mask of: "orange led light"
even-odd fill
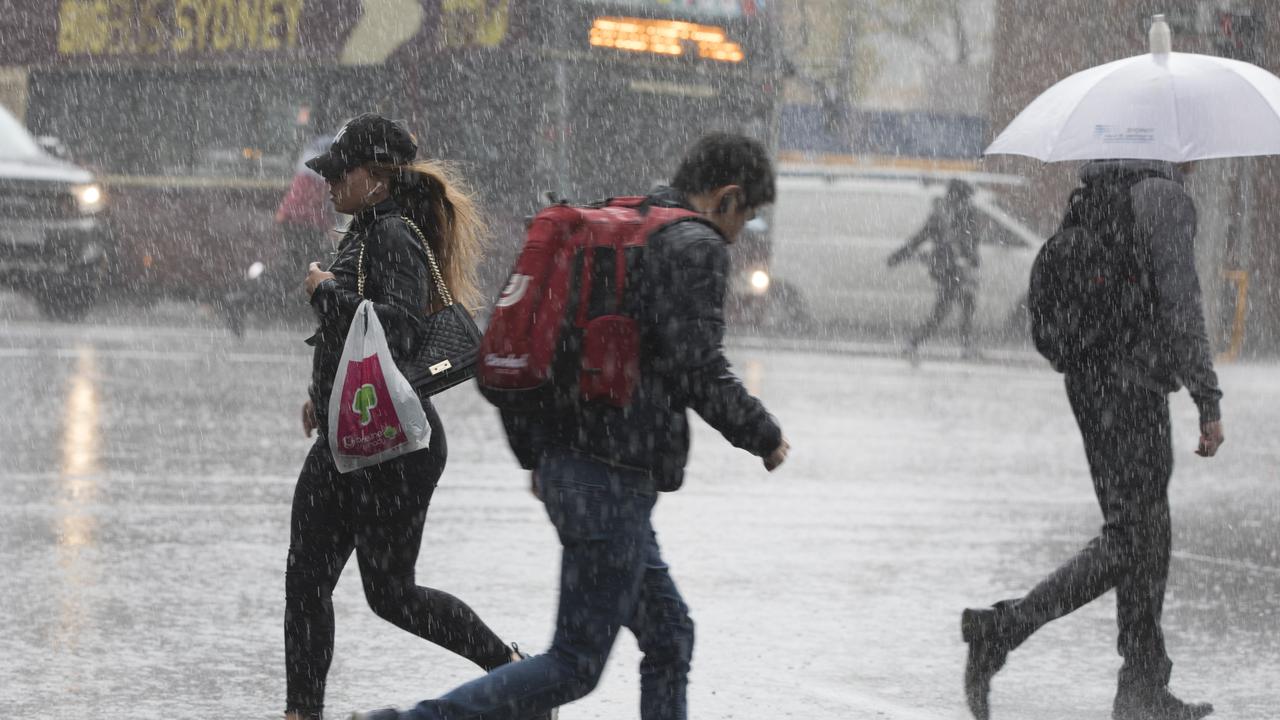
[[[746,57],[740,45],[727,39],[725,32],[722,28],[681,21],[615,17],[596,18],[589,35],[589,41],[592,46],[673,56],[684,56],[686,45],[696,48],[699,58],[724,62],[740,62]]]

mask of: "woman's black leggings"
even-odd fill
[[[466,604],[444,592],[418,586],[415,582],[415,567],[430,499],[445,465],[447,453],[439,423],[433,423],[432,447],[344,476],[335,467],[327,442],[321,438],[311,449],[298,480],[292,506],[291,533],[286,575],[285,644],[288,711],[319,715],[323,707],[326,677],[332,659],[334,636],[332,592],[353,549],[356,553],[366,598],[377,616],[468,659],[488,671],[509,661],[511,651]]]

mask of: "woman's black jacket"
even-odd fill
[[[314,347],[313,366],[309,391],[322,437],[327,432],[329,400],[350,324],[361,301],[370,300],[384,329],[393,357],[400,361],[412,352],[421,336],[424,317],[431,307],[432,283],[427,256],[419,238],[402,218],[402,210],[394,200],[387,200],[355,215],[337,250],[336,257],[328,269],[336,278],[319,283],[310,301],[320,323],[316,331],[306,342]],[[357,266],[362,242],[364,246],[365,289],[363,299],[357,291]],[[424,398],[424,406],[435,431],[437,422],[429,402]]]

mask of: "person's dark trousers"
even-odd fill
[[[960,282],[938,282],[935,303],[931,314],[914,333],[910,341],[911,348],[917,347],[935,333],[950,313],[953,306],[958,305],[961,311],[960,328],[962,343],[966,349],[971,349],[973,345],[972,325],[976,307],[976,298],[973,291]]]
[[[615,467],[587,457],[565,453],[544,458],[537,473],[545,507],[563,545],[559,607],[554,642],[549,652],[506,666],[458,688],[439,699],[423,702],[398,716],[407,720],[519,720],[541,715],[551,709],[587,695],[596,686],[620,627],[631,629],[644,656],[641,666],[641,719],[646,720],[686,720],[686,690],[693,645],[693,623],[663,560],[649,519],[656,497],[648,473]]]
[[[1042,625],[1077,609],[1115,588],[1119,631],[1118,650],[1124,661],[1118,677],[1121,693],[1166,686],[1172,665],[1168,657],[1161,628],[1161,615],[1170,558],[1171,536],[1170,513],[1167,491],[1173,465],[1167,396],[1109,376],[1066,375],[1066,391],[1079,426],[1104,521],[1101,533],[1074,557],[1035,586],[1025,597],[996,604],[996,622],[1009,647],[1015,647]]]
[[[367,600],[377,615],[401,628],[457,653],[488,670],[509,662],[511,650],[462,602],[447,593],[415,585],[415,567],[429,503],[447,457],[443,432],[433,432],[431,447],[355,472],[341,475],[334,465],[327,441],[322,438],[313,446],[305,462],[294,494],[286,582],[285,635],[287,710],[318,717],[323,707],[326,677],[332,657],[334,636],[333,590],[351,553],[355,550]]]

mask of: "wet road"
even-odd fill
[[[885,357],[780,349],[756,342],[734,347],[737,369],[780,418],[795,447],[792,460],[774,476],[698,424],[687,488],[659,503],[655,525],[699,626],[690,707],[702,718],[965,718],[959,684],[964,651],[957,629],[959,609],[1019,593],[1089,538],[1099,522],[1079,442],[1057,375],[1023,357],[1018,364],[927,362],[919,370]],[[97,313],[84,325],[47,325],[11,301],[0,310],[0,386],[9,388],[0,449],[0,718],[277,718],[283,702],[281,619],[289,502],[296,473],[309,444],[297,425],[309,367],[302,328],[256,329],[241,343],[192,306],[163,307],[138,317]],[[1214,701],[1222,718],[1271,718],[1280,706],[1280,512],[1279,373],[1275,366],[1239,365],[1222,369],[1228,444],[1213,462],[1194,457],[1195,411],[1185,393],[1175,397],[1175,554],[1165,615],[1176,692]],[[441,398],[452,457],[430,513],[419,580],[467,599],[502,636],[537,651],[549,640],[555,600],[556,540],[502,441],[494,412],[466,387]],[[1045,629],[1014,655],[995,685],[997,718],[1108,718],[1116,668],[1111,596]],[[353,565],[336,591],[338,636],[329,696],[331,712],[411,701],[439,693],[476,674],[471,666],[384,623],[367,611]],[[564,712],[566,720],[636,717],[638,652],[624,636],[597,692]]]

